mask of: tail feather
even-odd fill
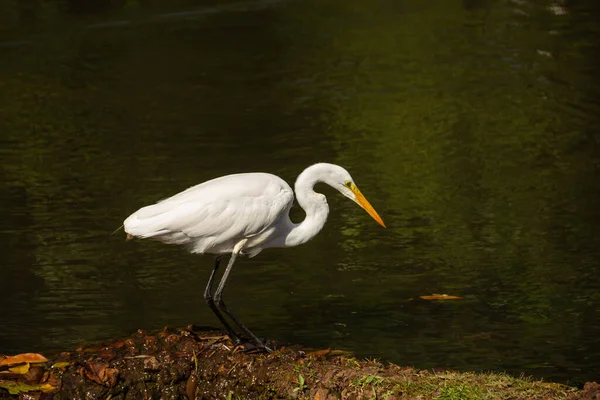
[[[143,238],[149,238],[161,241],[170,244],[185,244],[190,242],[190,238],[182,232],[174,232],[166,228],[170,221],[171,217],[168,212],[170,208],[164,207],[164,204],[159,203],[148,206],[142,208],[131,215],[125,220],[123,226],[129,240],[134,237]]]

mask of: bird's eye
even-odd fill
[[[348,182],[347,180],[344,184],[344,186],[350,189],[352,186],[352,182],[348,180]]]

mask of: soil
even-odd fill
[[[590,382],[581,390],[557,384],[523,380],[502,375],[463,373],[448,371],[427,371],[353,358],[343,352],[328,349],[313,351],[298,348],[278,347],[271,353],[258,352],[234,346],[229,339],[220,332],[188,328],[179,330],[166,328],[158,332],[149,333],[141,330],[129,338],[82,347],[73,351],[43,356],[34,354],[0,358],[0,399],[119,399],[307,399],[322,400],[345,399],[426,399],[527,398],[600,400],[600,385]],[[450,397],[457,392],[460,397]]]

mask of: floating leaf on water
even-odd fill
[[[463,297],[444,294],[434,294],[430,295],[427,295],[419,296],[420,299],[427,300],[452,300],[463,299],[461,298]]]
[[[49,360],[40,354],[34,353],[24,353],[13,356],[10,356],[0,359],[0,366],[11,365],[25,363],[41,363],[46,362]]]

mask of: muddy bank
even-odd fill
[[[600,385],[589,382],[582,391],[563,385],[512,377],[502,374],[481,374],[446,371],[427,371],[370,361],[358,360],[339,351],[325,350],[314,351],[281,347],[269,354],[248,352],[234,346],[221,332],[196,330],[190,327],[182,330],[167,329],[151,333],[140,331],[126,339],[82,347],[71,352],[41,355],[31,354],[9,357],[0,357],[0,399],[245,399],[389,399],[493,399],[600,399]]]

